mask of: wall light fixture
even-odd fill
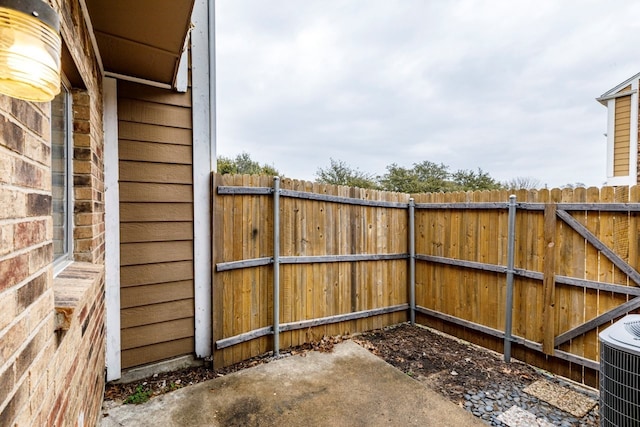
[[[0,93],[28,101],[45,102],[52,100],[60,90],[60,69],[61,39],[59,33],[59,17],[53,8],[41,0],[0,0]]]

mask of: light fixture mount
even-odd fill
[[[37,18],[54,29],[57,34],[60,29],[60,25],[59,16],[53,8],[42,0],[0,0],[0,7],[11,9],[33,16]]]

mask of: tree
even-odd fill
[[[409,193],[422,193],[446,191],[448,187],[447,178],[449,177],[448,166],[441,164],[437,164],[426,160],[420,163],[415,163],[411,169],[399,166],[394,163],[387,167],[387,173],[378,179],[383,190]]]
[[[477,172],[470,170],[459,170],[452,174],[452,179],[454,187],[459,191],[494,190],[503,188],[501,184],[480,168],[478,168]]]
[[[318,182],[327,184],[374,189],[378,187],[374,176],[353,168],[343,161],[330,158],[330,166],[326,168],[318,168],[315,174]]]
[[[383,190],[410,193],[418,193],[464,191],[489,190],[502,188],[501,184],[480,168],[476,171],[470,170],[459,170],[453,173],[449,172],[449,167],[443,163],[439,164],[426,160],[420,163],[416,163],[410,169],[399,166],[395,163],[387,166],[387,173],[378,179]]]
[[[569,183],[562,186],[561,185],[561,189],[569,189],[586,188],[586,186],[584,183],[578,182],[574,182],[576,183]]]
[[[530,190],[537,189],[541,188],[541,182],[537,179],[532,177],[526,176],[518,176],[507,181],[502,184],[506,189],[511,190],[517,190],[521,189]]]
[[[281,176],[280,172],[274,167],[270,165],[264,164],[261,165],[259,162],[252,160],[249,154],[245,152],[239,154],[233,159],[222,156],[217,159],[217,169],[219,174],[239,174],[260,175]]]

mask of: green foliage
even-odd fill
[[[409,193],[422,193],[448,191],[449,186],[447,179],[449,177],[448,166],[441,164],[437,164],[426,160],[420,163],[415,163],[411,169],[399,166],[395,163],[387,166],[387,173],[378,179],[383,190]]]
[[[476,171],[468,170],[459,170],[452,174],[451,178],[452,178],[454,188],[457,189],[453,191],[465,191],[488,190],[493,190],[502,188],[501,184],[490,176],[487,172],[485,172],[480,168]]]
[[[270,165],[262,164],[256,161],[252,160],[249,154],[245,152],[239,154],[233,159],[222,156],[217,159],[217,169],[219,174],[239,174],[260,175],[281,176],[280,172],[274,167]]]
[[[335,160],[330,157],[330,166],[324,169],[319,167],[316,173],[317,182],[334,185],[340,185],[363,188],[369,188],[373,189],[378,188],[374,176],[353,168],[348,165],[343,161]]]
[[[419,193],[465,191],[490,190],[502,188],[501,184],[480,168],[476,171],[470,170],[459,170],[450,174],[448,166],[428,161],[414,164],[412,168],[406,168],[393,164],[387,167],[387,173],[379,179],[381,188],[385,190],[408,193]]]
[[[124,401],[125,404],[139,404],[144,403],[148,401],[152,394],[152,390],[148,389],[146,391],[142,385],[138,385],[136,388],[134,393],[127,397]]]
[[[376,189],[413,194],[420,193],[461,191],[492,190],[508,187],[507,183],[501,184],[480,168],[476,170],[458,170],[451,173],[447,165],[426,160],[419,163],[415,163],[409,168],[398,165],[394,163],[386,167],[386,173],[382,176],[376,176],[362,171],[349,165],[343,161],[330,158],[330,165],[325,168],[318,168],[316,172],[316,181],[321,183],[371,189]],[[283,176],[275,167],[252,160],[248,153],[244,152],[233,158],[219,157],[217,163],[219,174],[255,174],[275,176]],[[531,185],[533,181],[529,182],[521,178],[517,185]]]

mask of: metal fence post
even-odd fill
[[[415,202],[414,198],[409,198],[409,261],[410,303],[410,319],[411,325],[415,325],[415,311],[416,307],[415,294],[415,285],[416,287],[415,278]]]
[[[280,250],[280,210],[279,206],[280,190],[280,177],[274,177],[273,206],[273,278],[273,332],[274,336],[273,343],[273,353],[275,357],[279,356],[279,320],[280,286],[279,280],[280,266],[279,252]]]
[[[510,362],[511,354],[512,332],[513,291],[514,269],[515,235],[516,207],[516,196],[512,194],[509,198],[508,211],[508,234],[507,261],[506,284],[506,314],[505,325],[504,348],[504,359],[506,363]]]

